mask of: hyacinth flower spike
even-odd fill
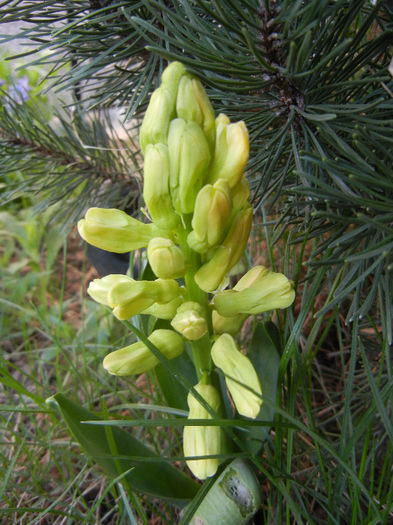
[[[182,64],[173,61],[163,72],[160,85],[152,94],[140,131],[140,144],[144,159],[144,212],[151,220],[150,224],[140,221],[119,210],[91,208],[77,226],[83,239],[102,249],[119,253],[148,248],[141,256],[155,276],[154,280],[137,280],[125,275],[110,275],[90,282],[88,293],[96,301],[110,308],[117,319],[126,320],[142,313],[164,321],[165,328],[154,329],[148,337],[149,345],[139,341],[109,353],[104,360],[104,368],[111,374],[122,376],[144,373],[154,368],[160,361],[150,342],[165,359],[172,359],[180,355],[186,346],[185,358],[193,361],[198,383],[188,394],[189,419],[212,419],[212,414],[219,411],[228,392],[239,414],[256,419],[262,405],[262,384],[249,358],[240,351],[235,340],[248,316],[291,305],[295,295],[292,282],[285,276],[258,265],[246,273],[232,289],[225,289],[230,280],[230,273],[242,258],[247,245],[252,225],[253,209],[250,202],[250,189],[245,173],[249,152],[249,138],[245,122],[233,122],[223,113],[216,117],[206,92],[200,81],[190,74]],[[220,426],[199,425],[185,425],[183,436],[184,453],[191,471],[199,480],[215,475],[219,464],[219,459],[197,457],[222,454],[223,448]],[[223,374],[227,390],[218,391],[218,373]],[[145,326],[158,328],[154,319]],[[212,410],[206,409],[201,397]]]

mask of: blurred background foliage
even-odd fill
[[[393,11],[390,1],[326,0],[225,0],[143,0],[15,1],[2,1],[0,23],[18,22],[20,30],[2,37],[2,49],[22,38],[29,44],[11,60],[1,59],[0,160],[3,247],[1,252],[4,298],[5,370],[9,368],[15,336],[26,351],[31,345],[31,331],[45,318],[47,331],[56,318],[56,336],[66,345],[73,363],[79,337],[64,320],[63,300],[52,302],[58,292],[52,281],[58,259],[66,255],[65,235],[89,205],[112,206],[138,213],[141,203],[141,160],[137,132],[149,98],[169,60],[179,60],[203,81],[216,112],[225,111],[233,121],[244,120],[250,132],[251,153],[246,172],[252,188],[255,222],[248,260],[265,264],[289,275],[297,284],[298,298],[293,310],[276,319],[283,333],[277,420],[299,422],[296,429],[277,428],[269,437],[259,464],[265,500],[261,523],[388,523],[393,517],[393,482],[389,474],[393,460],[392,394],[393,244],[393,87],[392,77]],[[94,358],[88,373],[95,377],[93,392],[78,396],[89,404],[99,397],[101,376]],[[112,339],[95,326],[84,339],[112,345]],[[57,367],[56,381],[72,391],[72,373],[63,378]],[[53,377],[43,388],[49,396],[54,381]],[[102,315],[87,301],[84,307],[95,310],[92,319]],[[26,311],[18,309],[24,300],[32,301]],[[141,509],[138,518],[147,523],[147,514]],[[5,389],[16,386],[9,379],[3,383]],[[30,358],[32,376],[37,361]],[[37,290],[39,299],[31,299],[32,290]],[[52,349],[48,363],[59,353]],[[119,503],[123,516],[128,509]]]

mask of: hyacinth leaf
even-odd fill
[[[278,375],[280,362],[280,339],[277,327],[273,322],[269,321],[265,323],[260,323],[256,326],[251,343],[251,349],[247,355],[251,361],[257,373],[261,383],[264,401],[256,420],[265,421],[272,421],[274,416],[274,409],[272,405],[276,403]],[[257,454],[260,450],[264,441],[267,437],[270,429],[267,425],[260,427],[250,427],[246,433],[243,431],[238,433],[239,440],[240,438],[244,446],[250,453]]]
[[[188,411],[187,398],[188,391],[184,387],[176,378],[174,374],[160,363],[156,366],[154,370],[163,395],[169,407]],[[186,377],[190,384],[196,384],[197,378],[194,365],[188,357],[187,352],[183,352],[180,356],[174,358],[171,362],[176,370]]]
[[[130,434],[119,428],[85,424],[83,421],[101,420],[98,415],[73,402],[58,392],[47,400],[47,405],[56,407],[64,419],[69,430],[75,439],[92,459],[103,468],[105,472],[110,478],[114,478],[131,469],[124,477],[124,483],[131,490],[156,497],[170,500],[181,506],[187,501],[194,497],[198,490],[198,485],[183,473],[165,461],[157,461],[157,455]],[[146,461],[137,461],[132,457],[145,457]],[[154,462],[148,459],[154,457]]]
[[[185,510],[179,525],[216,525],[220,523],[227,525],[246,525],[259,508],[261,501],[260,485],[254,471],[249,463],[239,458],[229,464],[213,482],[206,482],[190,504]]]

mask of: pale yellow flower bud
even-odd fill
[[[293,283],[284,274],[273,272],[262,266],[256,266],[244,275],[235,286],[233,290],[227,290],[217,294],[214,299],[214,304],[217,310],[221,315],[228,316],[233,316],[239,314],[256,314],[279,308],[286,308],[290,306],[294,300],[295,294]]]
[[[239,210],[247,206],[250,202],[250,187],[248,182],[245,176],[242,176],[236,186],[232,188],[231,193],[232,205],[233,209],[233,213],[235,213]]]
[[[195,281],[201,289],[207,292],[211,292],[217,289],[227,273],[238,263],[244,252],[250,232],[252,223],[252,208],[248,207],[238,211],[235,216],[228,232],[222,244],[216,248],[210,260],[202,266],[195,274]]]
[[[235,187],[243,174],[248,160],[249,152],[249,141],[247,129],[243,121],[231,124],[227,116],[221,113],[216,119],[216,131],[215,154],[210,167],[208,181],[213,183],[220,178],[225,178],[231,188]]]
[[[229,225],[229,219],[232,208],[229,186],[224,179],[219,179],[214,185],[206,184],[199,192],[196,199],[194,212],[192,222],[193,231],[189,234],[187,241],[191,248],[200,253],[204,253],[221,242]]]
[[[96,208],[92,207],[87,212],[85,218],[78,222],[78,229],[79,233],[83,239],[92,245],[101,249],[117,253],[123,253],[135,250],[146,246],[152,238],[159,235],[159,229],[153,224],[145,224],[131,217],[123,211],[115,209]]]
[[[179,83],[183,75],[188,74],[185,67],[181,62],[174,61],[168,65],[165,69],[162,74],[161,80],[161,84],[171,93],[174,99],[174,104],[175,106],[176,96],[177,96]]]
[[[157,237],[150,241],[147,250],[148,259],[152,269],[156,276],[163,279],[175,279],[184,276],[186,269],[185,259],[182,250],[169,239],[161,237]]]
[[[211,150],[213,150],[215,135],[215,118],[213,109],[204,89],[200,81],[188,74],[182,77],[179,84],[177,96],[176,107],[177,116],[187,121],[194,121],[200,126],[205,134]]]
[[[255,370],[251,362],[248,357],[241,353],[236,344],[232,336],[228,334],[222,334],[213,345],[211,352],[211,356],[215,365],[222,370],[225,375],[225,381],[236,408],[239,414],[252,418],[256,418],[260,410],[262,403],[261,395],[262,391],[259,379]]]
[[[109,297],[109,293],[113,286],[119,283],[125,282],[130,284],[136,282],[128,276],[121,274],[111,274],[102,278],[91,281],[87,290],[88,293],[92,299],[99,303],[113,308],[114,304],[110,301]]]
[[[103,362],[103,366],[109,373],[119,376],[125,376],[143,373],[153,368],[159,363],[159,359],[155,356],[143,342],[140,341],[110,353],[105,358]],[[182,338],[172,330],[158,329],[153,332],[148,338],[151,343],[168,359],[172,359],[183,353],[184,345]]]
[[[202,130],[199,125],[194,122],[186,122],[182,119],[174,119],[170,125],[168,139],[168,145],[170,165],[170,187],[173,205],[178,213],[186,214],[193,213],[196,197],[204,182],[210,160],[210,155],[208,143]]]
[[[169,124],[174,115],[175,107],[175,100],[173,94],[162,85],[153,92],[141,126],[139,139],[142,152],[144,153],[148,144],[155,144],[159,143],[166,144],[167,140]]]
[[[89,284],[88,292],[91,297],[101,303],[109,306],[113,309],[113,313],[119,320],[125,320],[144,311],[155,303],[164,304],[168,303],[179,297],[180,293],[180,289],[178,283],[174,280],[166,279],[158,279],[154,281],[136,281],[124,275],[110,275],[100,279],[95,279]]]
[[[198,340],[206,334],[208,330],[204,308],[199,303],[190,301],[182,304],[178,309],[175,316],[170,324],[188,340]]]
[[[170,230],[176,227],[179,222],[180,218],[173,208],[169,187],[169,156],[167,146],[162,144],[148,144],[145,151],[144,168],[144,180],[143,197],[153,222],[159,227],[164,230]]]
[[[198,456],[215,455],[221,453],[221,430],[219,426],[185,426],[183,433],[183,448],[185,457]],[[219,465],[219,458],[188,460],[186,462],[191,471],[197,478],[202,480],[215,474]],[[215,412],[218,412],[220,405],[220,396],[217,390],[213,386],[199,383],[194,387],[202,397]],[[189,419],[212,419],[211,415],[190,392],[187,398],[189,409]]]

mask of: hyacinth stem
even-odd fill
[[[197,302],[204,307],[209,328],[209,332],[199,340],[189,342],[192,349],[193,360],[197,375],[198,381],[211,372],[212,368],[212,363],[210,353],[211,348],[210,335],[212,326],[211,315],[209,304],[208,294],[199,288],[194,277],[201,264],[200,255],[189,248],[187,241],[187,236],[191,229],[191,217],[183,216],[183,220],[184,228],[177,232],[177,240],[187,260],[187,271],[185,275],[185,287],[187,291],[187,300]]]
[[[207,373],[209,374],[211,370],[211,363],[210,350],[211,346],[210,339],[208,333],[199,340],[190,342],[192,350],[194,365],[196,370],[198,381],[200,381]]]

